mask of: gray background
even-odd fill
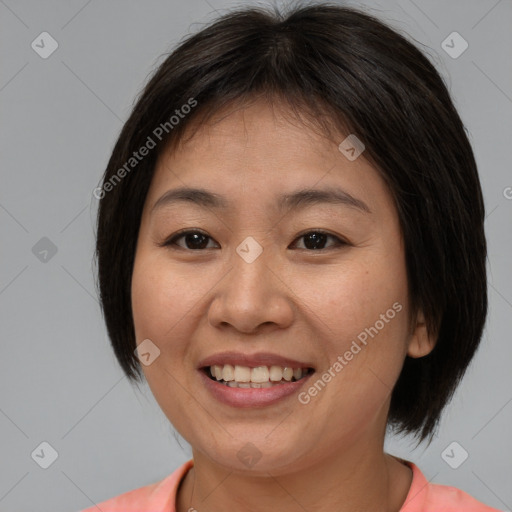
[[[94,287],[94,221],[98,202],[92,195],[135,96],[150,73],[183,36],[239,3],[217,0],[163,1],[26,1],[0,0],[1,73],[0,80],[1,124],[1,169],[0,212],[1,230],[0,301],[2,348],[0,363],[0,511],[72,512],[165,477],[192,455],[186,441],[176,437],[146,385],[139,390],[130,385],[117,366],[107,338]],[[488,214],[490,312],[482,345],[457,394],[445,412],[438,437],[426,450],[424,445],[413,451],[410,439],[388,438],[387,450],[417,463],[430,481],[459,487],[482,501],[501,510],[512,510],[512,393],[510,323],[512,312],[512,274],[510,268],[512,245],[512,181],[509,154],[512,143],[512,72],[509,60],[512,46],[512,4],[510,0],[402,1],[359,2],[401,32],[409,34],[426,51],[446,79],[469,132],[479,166]],[[45,60],[30,45],[44,30],[50,33],[60,46]],[[470,44],[467,50],[454,60],[440,45],[455,30]],[[455,470],[440,455],[455,440],[469,453],[468,459]],[[43,470],[31,455],[46,440],[59,455],[51,466]],[[56,254],[41,252],[48,244],[46,237],[58,248]]]

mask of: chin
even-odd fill
[[[234,433],[229,444],[225,445],[223,450],[212,452],[210,443],[206,450],[201,450],[213,463],[223,466],[227,470],[257,476],[279,475],[289,473],[298,469],[298,461],[303,458],[303,451],[296,450],[300,443],[294,443],[288,438],[275,438],[270,441],[265,433],[260,433],[260,436],[251,436],[246,434],[237,437]],[[217,445],[220,449],[223,445]]]

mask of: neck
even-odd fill
[[[381,512],[399,512],[411,485],[412,473],[410,469],[391,456],[383,452],[383,445],[370,447],[366,439],[342,452],[333,451],[331,455],[312,465],[303,466],[297,461],[297,470],[276,476],[271,472],[257,476],[237,472],[216,464],[202,454],[194,452],[194,466],[187,474],[178,491],[176,512],[186,512],[190,510],[218,512],[231,509],[241,509],[251,512],[261,512],[273,509],[290,512],[298,510],[352,512],[371,510]]]

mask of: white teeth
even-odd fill
[[[212,373],[213,375],[217,380],[221,380],[222,378],[222,366],[218,365],[214,365],[213,367],[213,371]]]
[[[291,381],[291,380],[293,376],[293,369],[288,367],[285,367],[283,370],[283,379],[285,379],[287,381]]]
[[[269,367],[265,366],[261,366],[252,368],[246,366],[225,364],[227,365],[214,365],[210,366],[210,374],[218,381],[230,387],[253,388],[266,388],[283,382],[291,382],[293,379],[297,381],[308,374],[308,368],[298,368],[284,367],[273,365]]]
[[[283,375],[283,371],[281,367],[279,366],[271,366],[270,369],[270,380],[276,382],[278,382],[282,380]]]
[[[227,382],[236,380],[234,378],[234,367],[231,365],[227,364],[226,366],[225,364],[222,370],[222,380],[226,381]]]
[[[268,382],[269,380],[269,369],[265,366],[260,366],[262,367],[257,367],[252,369],[251,371],[251,375],[250,379],[252,383],[259,383]]]
[[[235,365],[234,370],[234,380],[240,383],[247,383],[251,381],[251,369],[248,367],[243,366]]]

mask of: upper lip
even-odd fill
[[[247,354],[231,351],[214,354],[201,360],[198,365],[198,369],[205,367],[216,365],[223,365],[228,364],[252,367],[265,366],[270,366],[274,365],[278,366],[296,368],[312,368],[312,363],[298,361],[290,358],[271,353],[263,352],[252,354]]]

